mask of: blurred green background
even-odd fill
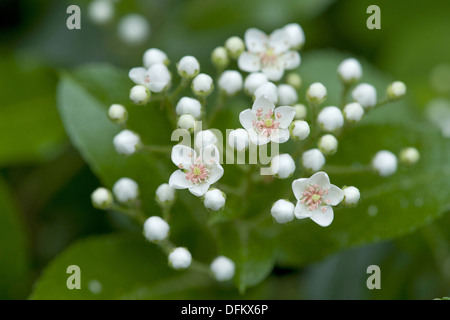
[[[165,51],[174,63],[187,54],[196,56],[202,64],[202,71],[214,73],[209,58],[211,50],[233,35],[242,36],[248,27],[257,27],[267,32],[291,22],[301,23],[306,35],[306,43],[303,52],[332,48],[366,61],[391,78],[404,81],[408,87],[408,102],[420,110],[434,97],[450,98],[449,86],[436,86],[433,81],[436,67],[450,64],[450,7],[447,0],[420,1],[310,0],[193,0],[189,1],[159,0],[117,2],[116,18],[135,11],[144,15],[151,25],[151,37],[142,46],[128,46],[121,43],[116,31],[117,21],[103,27],[90,23],[86,13],[88,1],[2,0],[0,10],[4,16],[0,21],[0,289],[1,299],[23,299],[29,296],[36,281],[50,261],[79,239],[126,229],[132,233],[136,230],[114,214],[106,214],[92,208],[89,194],[101,184],[67,137],[56,104],[56,88],[60,72],[88,63],[110,63],[125,70],[141,64],[142,54],[146,48],[157,47]],[[266,281],[248,290],[244,296],[229,291],[224,297],[267,299],[430,299],[450,295],[450,214],[445,215],[399,238],[361,246],[336,253],[312,264],[297,268],[277,266]],[[382,289],[370,291],[365,286],[367,265],[380,265],[382,272]],[[71,4],[78,4],[82,11],[82,30],[66,29],[66,7]],[[381,8],[381,30],[369,30],[366,26],[366,8],[373,3]],[[440,74],[442,81],[450,83],[450,75]]]

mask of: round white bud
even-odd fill
[[[245,49],[245,45],[242,39],[236,36],[233,36],[226,40],[225,44],[225,48],[226,48],[228,52],[230,57],[233,59],[237,59]]]
[[[177,124],[179,128],[184,129],[185,129],[191,132],[195,130],[196,126],[196,121],[194,117],[190,114],[184,114],[179,117],[178,122]]]
[[[276,201],[272,207],[271,210],[271,214],[277,223],[283,224],[294,220],[294,204],[286,200],[282,199],[281,199],[277,201]]]
[[[264,73],[258,72],[253,72],[255,73],[250,73],[246,78],[244,82],[244,92],[249,95],[252,96],[254,95],[256,90],[261,86],[269,82],[267,77]]]
[[[291,23],[282,28],[288,36],[289,38],[290,43],[290,47],[293,49],[298,50],[302,48],[305,42],[305,36],[304,32],[302,28],[299,24],[295,23]]]
[[[228,142],[231,148],[232,148],[238,151],[242,151],[246,149],[249,145],[249,138],[247,130],[240,128],[231,131],[228,138]]]
[[[194,77],[199,73],[200,69],[200,65],[198,61],[195,57],[191,56],[184,56],[178,63],[177,67],[179,75],[184,78],[189,79],[193,78]]]
[[[307,151],[303,153],[302,158],[302,164],[305,169],[315,172],[319,171],[322,168],[326,161],[325,157],[322,152],[318,149],[315,148]]]
[[[295,119],[302,120],[306,118],[307,114],[307,109],[305,105],[301,104],[297,104],[293,106],[296,112],[295,117]]]
[[[350,122],[353,123],[359,122],[362,118],[365,112],[364,113],[364,108],[358,103],[356,102],[352,102],[354,103],[350,103],[345,106],[343,111],[345,119]]]
[[[310,127],[308,123],[306,121],[302,120],[295,120],[295,121],[291,123],[290,127],[291,135],[294,139],[304,140],[305,139],[309,136],[310,132]]]
[[[195,145],[199,150],[206,147],[217,143],[217,138],[215,134],[210,130],[205,130],[198,132],[195,137]]]
[[[235,95],[237,93],[241,90],[242,90],[243,84],[243,80],[242,76],[238,71],[232,70],[227,70],[222,73],[219,79],[219,86],[221,89],[223,91],[229,96]]]
[[[322,103],[326,99],[327,95],[327,90],[325,86],[321,83],[320,82],[316,82],[312,84],[308,87],[307,94],[307,98],[311,103],[318,104]]]
[[[156,191],[156,201],[161,205],[165,205],[173,203],[175,199],[175,190],[169,186],[170,185],[166,183],[159,185]]]
[[[271,170],[272,174],[278,178],[283,179],[289,178],[294,172],[296,168],[295,163],[292,157],[288,154],[281,154],[273,157],[271,161]]]
[[[119,104],[112,104],[108,110],[108,115],[109,119],[115,123],[120,124],[122,124],[126,122],[128,118],[128,113],[124,106],[123,106]]]
[[[146,239],[153,242],[165,240],[168,235],[170,228],[167,222],[158,216],[153,216],[148,218],[145,222],[143,227],[144,231],[144,235]]]
[[[338,148],[338,142],[337,140],[334,136],[330,134],[326,134],[320,138],[318,142],[318,146],[319,150],[321,150],[324,155],[332,155],[336,153]]]
[[[295,88],[290,85],[286,84],[282,84],[278,86],[278,90],[279,104],[285,106],[291,106],[295,104],[298,100],[298,96],[296,91]]]
[[[188,97],[182,97],[178,102],[176,106],[176,113],[181,116],[187,114],[189,114],[198,119],[201,115],[201,108],[202,108],[201,104],[198,100]]]
[[[360,198],[360,192],[358,188],[351,186],[347,187],[345,187],[342,189],[344,193],[344,195],[343,204],[349,206],[354,206],[359,202]]]
[[[115,184],[113,186],[112,191],[117,200],[122,203],[126,203],[137,199],[139,195],[139,188],[137,183],[133,180],[129,178],[124,177],[117,180]]]
[[[361,65],[357,59],[353,58],[348,58],[340,63],[337,70],[340,78],[345,84],[349,85],[354,83],[359,80],[362,76],[362,69]]]
[[[113,142],[115,149],[119,154],[128,155],[134,154],[141,146],[142,145],[140,137],[135,133],[132,131],[126,129],[122,131],[114,137]]]
[[[395,81],[388,86],[387,91],[387,96],[389,100],[393,101],[397,100],[401,98],[406,94],[406,90],[407,90],[406,86],[403,82],[399,81]]]
[[[213,50],[213,51],[211,55],[211,60],[213,64],[216,68],[221,70],[226,68],[227,67],[229,63],[229,59],[227,50],[223,47],[218,47]]]
[[[100,209],[106,209],[110,208],[113,202],[113,198],[111,193],[108,189],[101,187],[102,188],[97,188],[91,195],[91,200],[94,207]]]
[[[192,256],[190,252],[185,248],[181,247],[178,247],[173,250],[168,256],[169,264],[171,267],[177,270],[185,269],[189,267],[192,261]]]
[[[226,200],[224,193],[217,189],[212,189],[208,191],[207,191],[204,196],[204,201],[203,201],[206,208],[211,210],[214,211],[218,211],[224,207]]]
[[[330,132],[333,132],[343,127],[344,122],[344,118],[342,113],[340,109],[335,106],[329,106],[324,108],[320,111],[320,112],[318,116],[318,121],[319,125],[323,128],[323,130]]]
[[[387,176],[391,175],[395,173],[397,169],[397,158],[392,152],[384,150],[378,152],[375,156],[372,161],[372,165],[375,170],[382,176]]]
[[[217,281],[226,281],[230,280],[234,277],[235,271],[235,263],[230,259],[224,256],[219,256],[211,263],[210,268],[210,269],[214,276]]]
[[[142,15],[136,14],[130,14],[125,16],[119,21],[118,28],[118,34],[120,39],[124,42],[130,45],[140,45],[144,43],[148,38],[150,34],[150,26],[148,22]]]
[[[169,64],[169,60],[167,55],[166,54],[166,53],[159,49],[155,48],[151,48],[147,50],[146,50],[143,56],[143,65],[147,68],[155,64],[161,63],[167,66]]]
[[[278,90],[277,86],[273,83],[271,82],[267,82],[256,89],[254,93],[255,99],[255,100],[261,97],[263,97],[271,101],[272,103],[277,104],[278,102]]]
[[[194,79],[192,83],[192,87],[191,87],[195,95],[199,96],[204,97],[208,96],[212,91],[214,87],[213,83],[213,79],[208,75],[203,73],[199,73]]]
[[[89,3],[88,9],[88,15],[91,21],[94,23],[101,25],[111,22],[114,17],[115,11],[114,6],[110,0],[96,0]]]
[[[149,100],[151,94],[148,88],[142,85],[135,85],[130,91],[130,96],[129,94],[130,99],[134,104],[138,105],[142,105],[146,104]]]
[[[402,150],[401,149],[400,155],[400,159],[401,163],[408,165],[412,165],[417,163],[418,162],[420,158],[420,154],[418,150],[416,148],[412,147],[409,147]]]
[[[286,82],[287,84],[292,86],[293,87],[298,90],[299,89],[301,88],[302,80],[300,75],[294,72],[292,72],[287,75]]]
[[[362,83],[357,86],[352,92],[352,96],[354,100],[360,104],[364,109],[370,108],[375,106],[377,102],[377,93],[375,87],[371,85],[366,83]]]

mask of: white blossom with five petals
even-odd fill
[[[162,63],[156,63],[151,65],[148,69],[141,67],[131,69],[129,73],[129,77],[135,84],[140,85],[147,87],[150,91],[155,92],[160,92],[167,88],[171,81],[171,76],[169,71],[167,67]]]

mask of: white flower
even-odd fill
[[[192,256],[190,252],[185,248],[181,247],[178,247],[173,250],[168,256],[169,264],[171,267],[177,270],[185,269],[189,267],[192,261]]]
[[[155,64],[162,64],[167,65],[169,64],[169,60],[167,55],[166,54],[166,53],[159,49],[155,48],[150,48],[144,52],[143,59],[143,64],[145,68],[149,68],[151,66]]]
[[[292,136],[299,139],[299,140],[303,140],[307,138],[309,136],[310,132],[310,128],[309,124],[305,121],[301,120],[297,120],[292,123],[291,128],[291,132]]]
[[[383,150],[378,152],[375,156],[372,161],[372,165],[378,173],[382,176],[387,176],[391,175],[396,172],[397,168],[397,159],[395,155],[391,152],[389,151]]]
[[[170,228],[167,222],[158,216],[153,216],[148,218],[145,222],[143,227],[144,231],[144,234],[147,240],[154,242],[159,241],[165,240],[169,232]]]
[[[299,24],[295,23],[291,23],[282,28],[287,34],[289,38],[290,43],[290,47],[293,49],[298,50],[302,48],[305,42],[305,36],[304,32],[302,28]]]
[[[137,199],[139,195],[139,188],[137,183],[133,180],[129,178],[124,177],[124,178],[119,179],[113,186],[112,190],[114,195],[118,201],[122,203],[126,203]]]
[[[263,97],[261,97],[254,102],[252,109],[248,109],[241,112],[239,116],[240,123],[249,132],[249,137],[253,144],[260,145],[266,144],[272,141],[276,143],[283,143],[287,141],[290,135],[288,128],[292,121],[295,115],[295,111],[292,107],[286,106],[281,106],[275,109],[275,105],[269,100]]]
[[[296,167],[293,158],[288,154],[281,154],[273,157],[271,161],[271,168],[272,174],[281,179],[285,179],[290,177],[294,172]]]
[[[251,96],[253,96],[254,95],[256,90],[261,86],[269,82],[267,78],[263,73],[259,72],[253,72],[255,73],[250,73],[246,78],[244,82],[244,89],[245,93]]]
[[[226,200],[224,193],[217,189],[213,189],[208,191],[207,191],[205,195],[204,196],[204,201],[203,201],[206,208],[211,210],[214,211],[218,211],[224,207]]]
[[[364,109],[370,108],[375,106],[377,102],[377,93],[375,87],[371,85],[366,83],[362,83],[357,86],[352,92],[352,96],[354,100],[360,104]]]
[[[171,81],[171,77],[170,73],[168,69],[164,64],[160,63],[156,63],[151,65],[148,69],[140,67],[131,69],[129,73],[129,77],[135,84],[142,85],[146,87],[153,92],[160,92],[164,90],[169,87]]]
[[[289,70],[297,68],[300,64],[300,56],[298,52],[294,51],[290,51],[291,43],[291,38],[285,30],[280,29],[273,31],[269,37],[263,32],[255,28],[251,28],[246,31],[245,36],[245,43],[248,51],[242,53],[238,60],[238,65],[241,70],[249,72],[256,72],[261,70],[268,78],[269,80],[276,81],[280,80],[283,75],[285,70]]]
[[[287,105],[291,106],[295,104],[298,100],[298,96],[296,91],[295,88],[290,85],[286,84],[282,84],[278,86],[278,90],[279,104],[282,105]]]
[[[303,167],[314,172],[318,171],[322,168],[326,161],[324,156],[322,152],[318,149],[312,149],[303,153],[302,158],[302,163]]]
[[[148,22],[142,15],[136,14],[128,14],[122,18],[119,22],[118,27],[118,34],[120,39],[124,42],[131,45],[140,45],[144,43],[148,38],[150,34],[150,26]]]
[[[236,59],[243,53],[245,49],[245,45],[242,39],[236,36],[233,36],[226,40],[225,44],[225,48],[226,48],[229,54],[229,55],[232,59]]]
[[[200,65],[198,61],[195,57],[191,56],[184,56],[178,63],[177,68],[179,75],[183,77],[184,78],[190,79],[194,77],[199,73],[200,69]]]
[[[402,150],[401,149],[400,155],[400,159],[401,163],[408,165],[412,165],[418,162],[420,158],[420,154],[418,150],[416,148],[412,147],[409,147]]]
[[[328,155],[332,155],[336,153],[338,148],[338,142],[336,138],[332,135],[330,134],[326,134],[319,139],[318,146],[319,150],[322,151],[323,154]]]
[[[110,22],[114,17],[115,11],[114,6],[110,0],[96,0],[89,3],[88,10],[88,15],[91,21],[97,24],[105,24]]]
[[[108,189],[104,188],[100,187],[102,188],[97,188],[91,195],[91,200],[94,207],[100,209],[106,209],[110,207],[113,201],[113,198],[111,193]]]
[[[194,117],[190,114],[184,114],[180,116],[178,120],[177,125],[179,128],[187,130],[192,133],[195,130],[197,123]]]
[[[218,47],[213,50],[213,51],[211,55],[211,60],[214,66],[219,69],[222,70],[226,68],[229,63],[229,59],[227,50],[223,47]]]
[[[234,262],[230,259],[224,256],[219,256],[211,263],[210,268],[210,269],[214,276],[217,281],[226,281],[230,280],[234,277],[235,271],[235,266]]]
[[[340,109],[334,106],[329,106],[322,109],[318,116],[318,122],[325,131],[332,132],[342,128],[342,127],[344,123],[344,118]]]
[[[149,101],[151,93],[147,87],[143,85],[134,85],[130,91],[130,96],[129,94],[130,99],[134,104],[139,105],[143,105],[147,103]]]
[[[359,80],[362,76],[362,69],[361,65],[357,59],[353,58],[349,58],[343,61],[342,61],[338,67],[338,73],[342,81],[348,85],[349,85]]]
[[[192,83],[192,89],[195,95],[204,97],[210,94],[214,88],[213,83],[213,79],[208,75],[203,73],[199,73],[194,79]]]
[[[156,191],[156,198],[157,202],[163,205],[172,203],[175,199],[175,190],[169,186],[170,185],[166,183],[159,185]]]
[[[217,144],[217,138],[215,134],[210,130],[205,130],[198,132],[195,137],[195,144],[196,148],[200,150],[200,149],[213,145]]]
[[[139,136],[140,135],[138,135],[132,131],[126,129],[122,131],[114,137],[113,142],[114,146],[116,150],[119,154],[129,155],[133,154],[140,148],[141,144],[141,140]]]
[[[320,82],[316,82],[312,84],[308,87],[307,94],[307,99],[311,102],[317,104],[319,104],[326,100],[327,94],[327,90],[325,86],[321,83]]]
[[[387,91],[387,95],[390,100],[397,100],[401,98],[406,94],[406,90],[407,90],[406,86],[403,82],[399,81],[395,81],[388,86]]]
[[[188,147],[180,145],[175,145],[172,150],[172,162],[180,168],[172,174],[169,180],[169,185],[175,189],[188,189],[194,195],[199,197],[204,195],[213,183],[217,182],[222,177],[224,170],[219,163],[219,152],[217,148],[212,145],[205,147],[200,150],[198,156],[196,151]]]
[[[345,187],[343,188],[344,196],[343,203],[348,206],[354,206],[359,202],[360,198],[360,193],[359,189],[353,186],[348,186],[350,187]]]
[[[294,220],[294,204],[288,201],[282,199],[275,202],[271,209],[271,214],[277,223],[283,224],[291,221]]]
[[[332,223],[334,216],[333,210],[331,206],[335,206],[343,200],[344,196],[344,192],[336,186],[331,184],[328,175],[324,172],[317,172],[309,178],[303,178],[295,180],[292,185],[293,192],[297,200],[297,204],[294,212],[296,217],[299,219],[309,218],[321,226],[326,227]]]
[[[201,108],[202,108],[201,104],[198,100],[188,97],[182,97],[178,102],[176,106],[176,113],[179,115],[189,114],[198,119],[200,117],[201,113]]]
[[[231,96],[242,90],[243,84],[243,80],[242,76],[238,71],[232,70],[227,70],[222,73],[220,77],[218,82],[219,86],[227,95]]]
[[[354,103],[350,103],[345,106],[343,111],[345,119],[350,122],[359,122],[362,118],[365,112],[364,113],[364,108],[358,103],[356,102],[352,102]]]
[[[297,104],[293,106],[296,112],[295,119],[300,120],[302,120],[306,118],[307,114],[307,109],[305,105],[301,104]]]
[[[278,102],[278,90],[277,86],[273,83],[271,82],[267,82],[256,89],[254,93],[255,99],[256,100],[261,97],[263,97],[271,101],[272,103],[277,104]]]
[[[110,119],[112,121],[119,124],[122,124],[126,122],[128,118],[128,113],[124,106],[119,104],[112,104],[108,110],[108,116]]]
[[[242,151],[246,149],[248,147],[249,143],[249,138],[247,130],[240,128],[233,130],[229,133],[228,142],[231,148],[235,149],[238,151]]]

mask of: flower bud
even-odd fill
[[[278,90],[277,86],[273,83],[271,82],[267,82],[256,89],[254,94],[255,98],[255,100],[261,97],[263,97],[269,100],[275,104],[279,103],[278,102]]]
[[[168,256],[169,264],[173,269],[178,270],[185,269],[189,267],[192,261],[192,256],[190,252],[185,248],[181,247],[178,247],[173,250]]]
[[[305,36],[304,32],[302,28],[299,24],[295,23],[291,23],[282,28],[286,33],[288,36],[290,44],[290,47],[295,50],[300,50],[303,46],[305,42]]]
[[[145,222],[143,227],[144,231],[144,236],[145,236],[147,240],[154,242],[161,241],[167,238],[170,228],[167,222],[158,216],[153,216],[148,218]]]
[[[128,155],[134,154],[138,150],[140,149],[142,145],[140,137],[132,131],[128,130],[123,130],[118,134],[114,137],[113,142],[115,149],[119,154]]]
[[[179,101],[176,106],[176,113],[181,116],[187,114],[191,114],[194,118],[198,119],[201,115],[201,108],[202,108],[201,104],[198,100],[188,97],[182,97]]]
[[[362,69],[361,65],[358,60],[357,60],[353,58],[349,58],[343,61],[342,61],[338,67],[338,73],[340,78],[346,85],[350,85],[358,81],[362,76]]]
[[[310,128],[309,124],[305,121],[301,120],[297,120],[293,122],[292,122],[290,126],[290,128],[291,136],[295,139],[303,140],[307,138],[309,136],[310,132]]]
[[[330,134],[326,134],[319,139],[318,143],[318,147],[321,152],[325,155],[332,155],[336,153],[338,148],[338,142],[336,138],[332,135]]]
[[[142,45],[148,38],[150,34],[150,26],[148,22],[142,15],[136,14],[128,14],[122,18],[119,22],[118,27],[118,35],[121,40],[125,43],[131,45]]]
[[[281,154],[273,157],[271,161],[271,170],[272,174],[278,178],[283,179],[289,178],[294,172],[296,168],[295,163],[291,156],[288,154]]]
[[[169,65],[169,60],[166,54],[166,53],[159,49],[155,48],[151,48],[147,50],[146,50],[143,56],[143,65],[144,65],[146,69],[155,64],[161,63],[167,66]]]
[[[88,15],[91,21],[96,24],[103,25],[111,22],[114,17],[115,11],[114,6],[111,1],[107,0],[95,0],[90,2],[88,8]]]
[[[142,85],[135,85],[130,91],[130,99],[134,104],[139,105],[144,105],[149,101],[151,93],[150,93],[149,89]]]
[[[208,191],[207,191],[204,196],[204,201],[203,201],[206,208],[211,210],[214,211],[218,211],[224,207],[226,200],[225,194],[219,190],[217,189],[212,189]]]
[[[277,223],[283,224],[294,220],[294,204],[286,200],[281,199],[277,201],[276,201],[272,207],[271,210],[271,214]]]
[[[352,92],[352,96],[354,100],[360,104],[364,109],[370,108],[375,106],[377,102],[377,93],[375,87],[371,85],[366,83],[362,83],[357,86]]]
[[[108,116],[111,121],[118,124],[124,124],[128,119],[128,113],[124,106],[123,106],[119,104],[112,104],[108,110]]]
[[[261,86],[269,82],[267,76],[264,74],[260,72],[253,72],[255,73],[250,73],[246,78],[244,82],[244,92],[249,95],[252,96],[254,95],[256,90]]]
[[[228,144],[229,142],[230,147],[238,151],[242,151],[248,148],[249,144],[249,140],[248,131],[244,129],[240,128],[230,132],[228,139]]]
[[[195,137],[195,145],[199,150],[201,149],[217,143],[217,138],[215,134],[210,130],[205,130],[198,132]]]
[[[298,100],[298,96],[296,91],[295,88],[287,84],[282,84],[278,86],[278,90],[279,104],[283,106],[291,106],[295,104]]]
[[[406,85],[403,82],[399,81],[395,81],[388,86],[387,91],[387,96],[390,101],[393,101],[398,100],[403,97],[406,93],[407,87],[406,89]]]
[[[349,187],[345,187],[342,189],[344,193],[344,198],[342,203],[346,206],[351,207],[353,207],[357,205],[360,199],[360,191],[356,187],[350,186]]]
[[[307,109],[305,105],[301,104],[296,104],[293,106],[296,112],[295,117],[295,119],[300,120],[302,120],[306,118],[307,114]]]
[[[324,156],[322,152],[318,149],[312,149],[303,153],[302,158],[302,164],[304,168],[313,172],[317,172],[318,171],[322,168],[326,161]]]
[[[343,127],[344,122],[344,118],[340,109],[334,106],[329,106],[322,109],[318,116],[318,122],[322,129],[329,132],[333,132]]]
[[[208,75],[203,73],[199,73],[194,79],[191,86],[192,90],[196,96],[202,97],[206,97],[207,96],[212,92],[214,87],[213,83],[213,79]]]
[[[221,70],[225,69],[228,65],[229,63],[229,59],[227,51],[224,47],[218,47],[213,50],[213,51],[211,55],[211,60],[213,64],[217,69]]]
[[[309,102],[317,105],[325,101],[325,100],[327,96],[327,90],[325,86],[321,83],[320,82],[316,82],[316,83],[311,84],[307,91],[307,96],[306,94],[307,99]]]
[[[94,207],[96,208],[105,210],[110,208],[113,202],[113,199],[112,194],[108,189],[104,188],[100,187],[102,188],[97,188],[91,195],[91,200]]]
[[[365,112],[364,113],[364,108],[358,103],[356,102],[352,102],[354,103],[350,103],[345,106],[343,111],[345,119],[350,122],[353,123],[359,122],[362,118]]]
[[[137,199],[139,195],[139,188],[137,183],[133,180],[125,177],[120,179],[113,185],[112,191],[115,197],[119,202],[124,203],[128,203]]]
[[[241,90],[242,90],[243,84],[243,80],[242,76],[238,71],[232,70],[228,70],[223,72],[219,79],[219,88],[229,96],[233,96]]]
[[[184,114],[180,116],[177,123],[179,128],[188,130],[188,131],[192,133],[195,129],[197,124],[195,118],[190,114]]]
[[[400,162],[403,164],[407,165],[411,165],[415,164],[419,161],[420,157],[420,153],[419,152],[416,148],[410,147],[401,150],[400,155]]]
[[[301,88],[302,80],[300,75],[294,72],[292,72],[287,75],[286,82],[287,84],[292,86],[293,87],[297,90],[298,90]]]
[[[224,256],[219,256],[211,263],[210,268],[210,269],[214,276],[217,281],[221,281],[221,282],[230,280],[234,277],[235,271],[235,263],[230,259]]]
[[[159,186],[156,190],[156,200],[160,206],[166,206],[172,204],[175,200],[175,190],[168,185],[170,184],[164,183]]]
[[[245,45],[242,39],[236,36],[233,36],[226,40],[225,44],[225,48],[227,49],[229,56],[233,59],[238,59],[241,54],[245,49]]]
[[[177,69],[180,76],[186,79],[191,79],[193,78],[199,73],[200,69],[200,65],[198,61],[195,57],[191,56],[185,56],[178,62]]]
[[[375,170],[383,177],[388,176],[394,174],[397,170],[397,159],[395,155],[391,152],[389,151],[383,150],[378,152],[375,156],[372,161],[372,165]]]

